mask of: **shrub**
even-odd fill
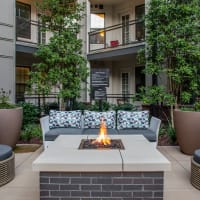
[[[37,124],[29,124],[25,126],[20,135],[20,140],[26,141],[30,141],[33,138],[40,138],[38,139],[42,140],[42,134],[40,126]]]
[[[52,102],[50,103],[46,103],[44,106],[43,110],[45,114],[49,114],[49,111],[52,110],[59,110],[59,106],[57,102]]]
[[[167,128],[167,133],[171,141],[174,143],[176,142],[176,135],[175,130],[170,124]]]
[[[126,103],[118,105],[113,105],[113,109],[116,111],[121,110],[129,111],[133,111],[137,109],[136,108],[135,105],[129,103]]]
[[[23,102],[19,102],[21,103],[17,104],[23,108],[23,120],[22,129],[23,129],[27,126],[25,125],[36,123],[38,119],[40,112],[39,108],[31,103]]]
[[[0,94],[0,109],[5,109],[16,108],[17,106],[16,105],[9,102],[9,96],[11,93],[11,91],[7,92],[2,88],[1,87]]]
[[[83,110],[81,111],[85,110],[89,110],[89,109],[91,106],[91,104],[87,102],[81,102],[75,101],[74,100],[72,109],[75,110]]]
[[[99,111],[100,109],[100,108],[101,105],[102,106],[102,111],[107,111],[111,108],[111,104],[110,103],[106,101],[102,101],[102,103],[100,106],[100,101],[99,103],[99,101],[95,101],[94,104],[89,103],[85,102],[80,102],[77,101],[73,102],[73,110],[80,110],[85,111],[83,110]]]
[[[99,111],[101,107],[102,111],[108,111],[111,107],[110,103],[106,101],[101,101],[103,102],[97,101],[95,101],[95,103],[91,105],[90,110],[97,111]]]

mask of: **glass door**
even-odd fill
[[[126,15],[122,16],[122,44],[125,45],[123,44],[128,44],[129,42],[129,15]]]

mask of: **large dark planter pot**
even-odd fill
[[[19,108],[5,109],[0,109],[0,144],[5,144],[10,146],[13,148],[15,147],[20,135],[21,127],[22,126],[23,110],[20,106]]]
[[[191,155],[195,152],[193,151],[200,148],[200,112],[186,111],[174,110],[174,125],[177,139],[178,143],[180,146],[180,150],[184,153],[190,155]]]

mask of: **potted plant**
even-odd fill
[[[146,66],[145,73],[152,76],[152,84],[154,88],[163,86],[166,89],[161,98],[159,98],[160,94],[159,91],[150,96],[154,96],[156,100],[155,104],[163,105],[166,104],[171,106],[171,123],[175,130],[178,143],[180,146],[181,151],[187,154],[192,154],[195,149],[200,147],[200,143],[196,141],[200,141],[200,133],[196,130],[200,130],[200,128],[195,128],[196,132],[192,134],[192,128],[194,128],[196,124],[200,124],[200,118],[196,119],[192,119],[199,114],[186,111],[187,113],[177,110],[181,104],[186,104],[194,103],[196,98],[200,93],[200,46],[199,19],[200,15],[199,2],[198,0],[184,1],[176,0],[178,1],[151,0],[147,6],[148,11],[145,17],[146,27],[146,46],[144,59]],[[182,113],[189,115],[189,118],[183,116],[179,119],[177,119]],[[187,128],[183,126],[187,124]],[[190,128],[190,122],[192,123]]]
[[[0,95],[0,144],[5,144],[10,146],[13,148],[15,147],[20,135],[21,128],[23,115],[23,109],[20,107],[19,107],[16,105],[9,102],[9,97],[10,91],[8,92],[6,92],[2,89],[1,88]]]
[[[200,122],[200,112],[195,110],[187,110],[187,111],[179,109],[175,109],[177,110],[174,110],[174,126],[176,133],[177,140],[180,146],[181,151],[186,154],[190,155],[194,155],[193,154],[195,150],[200,148]]]

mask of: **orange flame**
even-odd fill
[[[98,136],[94,142],[92,143],[96,143],[105,145],[109,145],[111,143],[110,139],[107,135],[107,130],[105,122],[103,116],[101,119],[100,127],[100,131]]]

